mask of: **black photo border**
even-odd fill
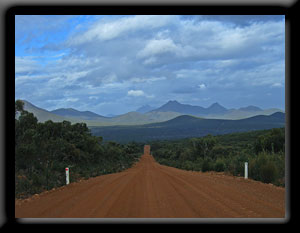
[[[292,172],[296,163],[291,151],[292,139],[291,134],[292,130],[291,123],[293,122],[292,115],[292,105],[295,100],[291,98],[292,88],[295,88],[294,81],[297,77],[296,74],[297,70],[295,66],[296,60],[296,52],[295,48],[299,37],[297,34],[297,14],[296,10],[298,3],[293,4],[289,6],[263,4],[257,5],[251,4],[247,5],[229,4],[215,4],[211,5],[207,4],[156,4],[158,5],[150,4],[85,4],[62,4],[53,5],[37,5],[31,4],[17,5],[12,5],[5,9],[5,15],[3,16],[4,28],[3,32],[4,38],[3,45],[4,51],[3,88],[2,92],[5,103],[3,110],[3,124],[5,131],[3,138],[4,144],[2,155],[5,182],[1,190],[4,202],[4,210],[3,208],[5,222],[2,227],[7,228],[12,226],[16,227],[48,225],[50,227],[63,224],[76,224],[76,228],[83,223],[88,224],[164,224],[204,224],[208,225],[217,224],[217,225],[224,224],[247,224],[251,227],[256,224],[275,224],[277,227],[293,223],[295,220],[294,211],[295,205],[293,204],[295,199],[294,192],[296,188],[292,187],[296,175]],[[92,219],[33,219],[23,220],[15,219],[14,177],[15,173],[14,168],[14,136],[13,131],[14,127],[13,112],[15,88],[14,78],[15,62],[15,15],[54,15],[79,15],[83,14],[100,15],[131,15],[136,14],[141,15],[145,14],[168,15],[256,15],[285,15],[286,25],[286,44],[285,57],[286,61],[285,90],[286,134],[286,217],[284,220],[280,219],[190,219]]]

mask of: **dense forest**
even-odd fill
[[[110,173],[121,171],[130,167],[138,160],[143,151],[143,145],[133,142],[122,145],[114,142],[103,142],[102,137],[92,135],[85,123],[72,124],[66,121],[55,123],[50,120],[43,123],[38,122],[37,118],[31,113],[24,110],[24,102],[17,100],[15,103],[15,198],[25,198],[33,194],[61,186],[66,184],[65,168],[70,167],[70,182]]]
[[[204,172],[209,171],[224,172],[236,176],[244,176],[244,163],[248,162],[249,178],[267,183],[272,183],[279,186],[285,186],[285,128],[275,128],[268,130],[263,130],[241,133],[237,133],[215,136],[209,135],[199,138],[192,138],[173,141],[160,141],[150,142],[152,155],[161,164],[187,170],[200,171]]]

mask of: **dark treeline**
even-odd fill
[[[28,112],[23,109],[24,103],[18,100],[15,103],[15,194],[16,198],[24,198],[37,193],[64,185],[66,184],[65,170],[66,166],[70,168],[70,183],[78,180],[100,175],[121,171],[130,167],[138,160],[143,151],[143,145],[133,142],[125,144],[120,144],[113,142],[103,142],[102,137],[92,136],[90,131],[85,123],[72,124],[67,121],[56,123],[49,121],[42,123],[38,122],[37,118],[33,114]]]
[[[275,128],[270,130],[262,130],[243,133],[238,133],[216,136],[209,135],[199,138],[193,138],[174,141],[161,141],[151,142],[151,151],[156,161],[164,165],[172,166],[178,168],[187,170],[200,171],[204,172],[211,171],[223,172],[237,176],[244,176],[244,163],[248,161],[248,174],[249,178],[267,183],[272,183],[279,186],[285,186],[285,133],[284,128]]]

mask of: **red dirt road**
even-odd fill
[[[226,176],[221,173],[207,173],[186,171],[158,164],[151,155],[143,155],[138,163],[128,170],[118,173],[105,175],[93,178],[77,183],[73,183],[55,190],[43,193],[27,200],[15,200],[15,218],[285,218],[285,189],[271,185],[239,177]]]

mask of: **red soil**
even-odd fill
[[[285,189],[271,185],[239,177],[228,176],[221,173],[207,173],[187,171],[161,165],[156,162],[152,156],[147,153],[141,157],[140,161],[131,168],[119,173],[104,175],[68,185],[33,197],[26,200],[15,200],[15,218],[285,218]],[[151,149],[145,148],[147,152]]]

